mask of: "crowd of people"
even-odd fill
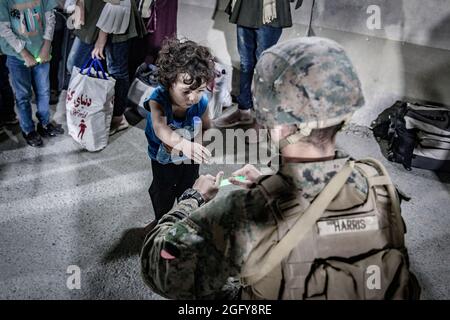
[[[115,92],[114,116],[111,125],[110,135],[127,128],[128,124],[123,114],[127,106],[127,96],[131,77],[142,62],[154,63],[164,39],[176,35],[178,1],[137,1],[133,0],[119,1],[96,1],[92,0],[62,1],[51,0],[31,1],[23,0],[9,1],[0,3],[0,22],[1,86],[0,111],[2,115],[0,126],[10,125],[17,121],[11,92],[14,92],[19,122],[24,137],[29,146],[38,147],[43,145],[42,137],[54,136],[63,133],[61,126],[50,121],[49,103],[57,102],[57,94],[68,85],[68,79],[60,79],[66,74],[64,67],[70,73],[74,66],[80,69],[91,56],[105,60],[108,72],[116,81]],[[33,121],[31,104],[33,91],[36,98],[38,126]],[[74,19],[74,30],[68,30],[67,19]],[[67,47],[62,46],[65,41],[71,44]],[[61,65],[61,61],[67,61],[66,65]]]
[[[2,115],[0,127],[11,124],[11,120],[16,121],[11,105],[10,81],[14,89],[21,128],[26,142],[33,147],[38,147],[43,145],[40,133],[44,136],[52,136],[62,133],[61,127],[50,121],[47,102],[56,103],[61,90],[67,88],[70,73],[74,66],[80,69],[91,56],[104,60],[110,75],[116,80],[114,114],[111,125],[111,134],[125,129],[129,126],[123,114],[127,107],[127,97],[130,81],[136,70],[142,63],[155,64],[164,39],[176,36],[177,26],[178,0],[128,0],[124,1],[114,0],[95,1],[89,0],[73,0],[11,1],[2,2],[0,21],[0,47],[2,75],[8,72],[7,67],[23,69],[24,74],[14,77],[2,76],[2,95],[0,108]],[[259,0],[257,1],[230,1],[227,11],[230,15],[230,22],[237,25],[238,50],[240,57],[240,92],[235,99],[238,107],[237,111],[215,121],[215,127],[223,128],[252,123],[252,114],[253,104],[251,90],[252,77],[256,61],[264,50],[278,42],[283,28],[292,27],[292,22],[289,1]],[[32,121],[30,100],[33,90],[36,97],[38,125],[37,132]],[[14,80],[29,78],[27,83],[19,83]],[[68,30],[68,23],[69,19],[74,30]],[[38,89],[36,83],[42,84]]]
[[[153,180],[149,191],[157,220],[170,210],[176,198],[198,178],[199,163],[206,161],[210,153],[205,147],[177,135],[172,135],[173,130],[190,127],[194,117],[201,117],[203,130],[212,127],[226,128],[253,122],[251,85],[256,62],[262,52],[276,43],[280,38],[283,28],[292,26],[292,22],[289,1],[230,1],[227,11],[230,16],[230,22],[237,25],[238,49],[240,56],[240,94],[236,97],[238,111],[211,121],[206,111],[208,103],[205,93],[212,85],[215,79],[214,58],[209,49],[193,42],[176,40],[178,2],[171,0],[145,1],[88,0],[66,1],[44,0],[37,1],[21,0],[7,0],[0,5],[0,47],[3,53],[1,63],[2,76],[0,105],[2,126],[17,122],[14,112],[14,94],[23,137],[31,147],[43,146],[43,138],[56,136],[64,133],[62,126],[51,121],[49,104],[56,92],[69,83],[64,68],[70,73],[74,67],[81,69],[90,58],[103,60],[108,73],[115,81],[114,109],[109,134],[112,135],[130,127],[124,115],[128,102],[128,93],[134,70],[143,63],[157,65],[160,85],[148,99],[151,112],[147,117],[146,135],[149,143],[149,156],[152,162]],[[170,154],[175,145],[184,156],[197,162],[190,165],[174,165]],[[32,108],[33,91],[37,108],[37,128],[33,120]],[[71,20],[74,30],[67,30],[67,24],[61,17]],[[86,130],[86,121],[79,125],[84,135],[77,136],[83,138]],[[62,65],[56,58],[66,61],[66,65]]]

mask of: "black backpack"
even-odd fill
[[[413,167],[437,171],[443,171],[450,172],[450,108],[445,106],[436,106],[432,105],[397,101],[394,105],[383,113],[372,125],[372,130],[375,136],[380,142],[384,142],[386,154],[388,160],[402,164],[409,171]]]

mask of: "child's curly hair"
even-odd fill
[[[160,84],[166,88],[170,88],[172,84],[176,82],[179,74],[185,73],[190,76],[184,79],[184,83],[189,86],[190,90],[195,90],[205,83],[208,85],[214,80],[215,76],[214,64],[213,57],[208,48],[189,40],[181,40],[174,38],[165,40],[156,63],[159,69],[158,73]]]

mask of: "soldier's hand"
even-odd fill
[[[234,172],[229,180],[232,184],[245,188],[250,188],[257,180],[262,174],[257,168],[252,165],[247,164],[242,168]],[[232,177],[234,177],[235,176],[244,176],[246,179],[246,181],[240,181]]]
[[[219,172],[216,177],[215,177],[211,175],[203,175],[198,178],[194,184],[193,189],[197,190],[202,196],[206,203],[207,202],[208,202],[214,198],[217,194],[219,190],[220,184],[224,174],[223,172]]]

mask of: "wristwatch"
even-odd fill
[[[201,194],[196,190],[191,188],[189,189],[188,189],[179,197],[178,202],[188,199],[196,199],[199,207],[205,203],[205,201]]]

